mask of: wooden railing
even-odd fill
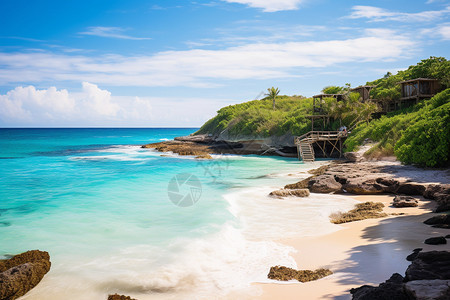
[[[301,141],[311,143],[322,140],[333,140],[345,137],[347,136],[347,132],[341,131],[311,131],[303,135],[296,137],[295,138],[295,143],[296,145],[300,144]]]

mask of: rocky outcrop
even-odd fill
[[[412,281],[406,283],[404,287],[405,292],[411,299],[424,300],[448,300],[450,297],[450,280],[418,280]]]
[[[177,141],[187,142],[204,143],[210,143],[214,141],[213,137],[211,135],[205,134],[200,134],[198,135],[192,135],[179,137],[175,137],[174,140]]]
[[[347,180],[347,183],[343,185],[343,189],[350,193],[360,195],[365,195],[382,194],[386,192],[383,186],[379,184],[376,180],[377,179],[370,179],[366,180],[363,176],[363,178],[357,179],[351,179]]]
[[[315,280],[331,275],[332,271],[325,269],[318,269],[313,271],[311,270],[296,270],[288,267],[282,266],[275,266],[270,269],[268,276],[269,279],[279,280],[282,281],[286,281],[294,279],[302,282],[306,282]]]
[[[269,195],[275,197],[281,198],[290,196],[301,197],[307,197],[311,194],[310,193],[308,189],[282,189],[271,192]]]
[[[420,252],[414,260],[413,260],[411,265],[407,268],[406,273],[406,281],[421,280],[430,280],[437,279],[450,280],[450,252],[446,251],[430,251],[428,252]]]
[[[398,187],[396,191],[397,194],[414,195],[418,195],[422,196],[424,193],[426,189],[426,186],[421,184],[406,182],[401,182]]]
[[[17,266],[21,264],[43,260],[49,261],[50,259],[49,253],[45,251],[33,250],[31,250],[14,256],[8,259],[4,260],[0,260],[0,272],[3,272],[13,267]]]
[[[388,280],[381,284],[377,287],[366,285],[356,288],[351,289],[350,292],[353,295],[352,300],[384,300],[388,299],[403,300],[408,300],[408,299],[403,289],[403,278],[399,273],[395,273]]]
[[[293,184],[289,184],[284,187],[286,189],[303,189],[308,188],[308,184],[311,178],[312,180],[313,176],[312,176]]]
[[[435,210],[435,212],[441,212],[450,210],[450,184],[444,184],[440,185],[429,185],[424,192],[423,196],[426,198],[435,200],[438,204]]]
[[[438,215],[430,218],[424,221],[423,223],[431,226],[437,228],[450,228],[450,215],[449,215],[441,214],[443,215]]]
[[[144,145],[142,148],[151,148],[161,152],[172,152],[184,156],[196,156],[196,158],[206,158],[211,159],[210,154],[217,153],[212,149],[206,145],[190,142],[170,141],[166,141],[168,142],[163,142]]]
[[[342,185],[338,182],[335,180],[334,176],[328,175],[320,175],[318,176],[313,178],[309,181],[308,186],[309,190],[314,193],[328,193],[341,191]]]
[[[425,244],[434,245],[446,244],[447,243],[445,237],[441,236],[439,237],[433,237],[429,238],[424,241]]]
[[[408,256],[408,260],[412,260],[411,265],[407,268],[405,277],[404,278],[398,273],[393,274],[390,279],[376,287],[365,285],[358,288],[351,289],[352,299],[355,300],[397,299],[444,300],[450,299],[450,252],[444,251],[439,251],[421,252],[420,248],[414,250],[414,253]]]
[[[50,269],[51,264],[49,260],[49,256],[47,252],[37,251],[39,250],[33,250],[13,257],[10,259],[2,261],[0,265],[2,271],[0,274],[0,299],[5,300],[14,300],[26,294],[31,289],[36,286]]]
[[[414,249],[412,254],[408,255],[406,259],[408,261],[413,261],[416,257],[417,259],[417,257],[421,250],[422,252],[423,248],[417,248],[415,249]]]
[[[417,207],[418,205],[418,200],[413,197],[409,196],[400,196],[398,195],[394,197],[393,202],[393,206],[398,208],[405,207]]]
[[[131,296],[120,295],[116,293],[117,294],[109,295],[107,300],[136,300],[136,299],[129,297]]]

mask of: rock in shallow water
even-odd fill
[[[21,264],[21,265],[11,268],[4,272],[0,273],[0,299],[5,300],[13,300],[18,298],[24,295],[39,283],[45,274],[49,271],[50,267],[50,261],[42,260],[37,262]]]
[[[321,175],[311,179],[308,184],[308,187],[312,193],[328,193],[341,191],[342,187],[340,183],[335,180],[334,176],[330,175]]]
[[[0,299],[5,300],[14,300],[26,294],[31,289],[36,286],[50,269],[51,264],[49,260],[50,258],[47,252],[36,250],[32,250],[15,256],[9,259],[0,261]]]
[[[308,189],[281,189],[272,192],[268,195],[280,198],[289,196],[302,197],[307,197],[311,194],[310,193]]]

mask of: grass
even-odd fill
[[[367,219],[374,218],[380,218],[388,216],[383,211],[384,204],[380,202],[366,202],[362,203],[356,204],[355,209],[349,211],[344,213],[334,213],[330,215],[330,221],[335,224],[339,224]]]
[[[330,275],[334,273],[328,269],[323,269],[323,268],[312,271],[313,270],[296,270],[288,267],[282,266],[271,267],[268,277],[270,279],[285,281],[295,279],[301,282],[305,282],[317,280]]]

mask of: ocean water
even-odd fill
[[[270,191],[308,176],[307,170],[320,166],[321,162],[306,165],[289,158],[227,155],[216,155],[213,160],[201,160],[139,148],[142,144],[157,142],[192,133],[196,129],[0,129],[0,257],[35,249],[48,251],[51,255],[52,267],[41,283],[22,299],[105,299],[108,293],[128,294],[140,299],[177,299],[220,298],[231,292],[252,295],[259,291],[251,283],[268,281],[267,276],[270,266],[281,265],[297,267],[290,254],[295,250],[276,242],[287,237],[326,234],[340,228],[327,221],[330,213],[351,208],[356,201],[342,196],[314,195],[304,199],[288,198],[282,200],[268,197]]]

